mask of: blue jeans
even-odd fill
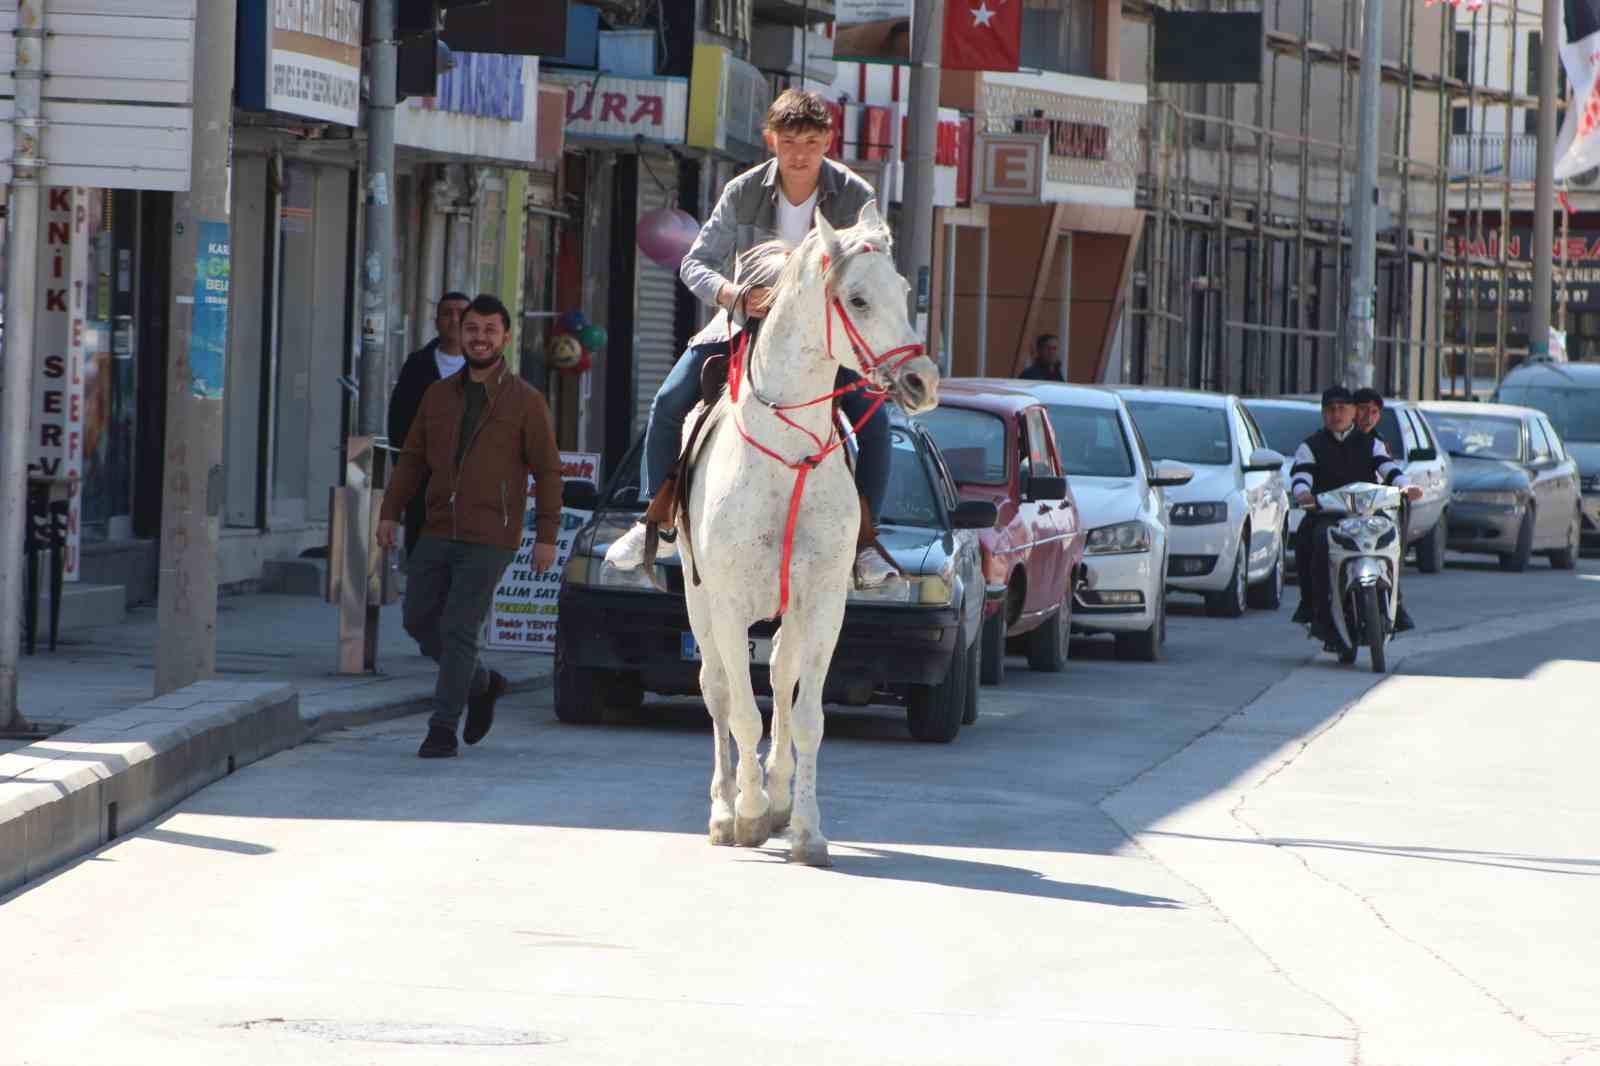
[[[700,371],[709,355],[726,352],[726,345],[714,344],[688,349],[676,363],[655,396],[645,437],[641,478],[647,499],[659,492],[681,450],[683,425],[691,409],[700,399]],[[890,468],[891,445],[888,412],[882,405],[857,432],[859,450],[856,469],[857,486],[865,498],[874,526],[879,518],[887,491]],[[865,415],[873,402],[861,389],[841,397],[840,407],[852,426]],[[836,388],[859,381],[859,374],[840,368],[836,380]]]

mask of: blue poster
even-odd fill
[[[198,247],[189,356],[192,395],[197,398],[222,399],[224,392],[230,276],[230,228],[227,222],[206,221],[199,224]]]

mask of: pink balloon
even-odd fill
[[[637,244],[648,258],[663,268],[677,272],[682,260],[699,234],[700,225],[689,213],[677,208],[663,208],[650,211],[638,218],[636,229]]]

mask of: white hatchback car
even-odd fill
[[[1238,617],[1248,605],[1275,610],[1281,603],[1286,565],[1286,531],[1289,509],[1283,454],[1268,448],[1250,415],[1236,396],[1208,392],[1117,386],[1152,457],[1180,462],[1194,469],[1195,478],[1168,494],[1171,547],[1166,580],[1171,588],[1204,595],[1208,615]]]
[[[1081,524],[1088,532],[1084,556],[1085,576],[1074,589],[1073,631],[1114,634],[1118,658],[1150,661],[1158,658],[1165,635],[1166,574],[1169,538],[1163,491],[1187,483],[1193,472],[1175,462],[1152,463],[1123,401],[1116,393],[1096,387],[1018,380],[1006,385],[1031,392],[1045,405],[1055,433],[1059,457],[1078,506]]]

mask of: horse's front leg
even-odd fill
[[[712,721],[714,744],[714,764],[710,787],[709,839],[713,845],[728,846],[734,844],[734,804],[735,798],[729,724],[729,687],[722,662],[712,646],[702,645],[703,664],[700,674],[701,691]]]
[[[763,732],[763,725],[752,685],[748,649],[748,628],[735,619],[714,619],[716,650],[720,655],[728,690],[728,723],[738,746],[737,778],[738,791],[734,806],[734,838],[739,846],[753,847],[761,845],[771,836],[770,804],[758,751]]]
[[[781,626],[775,638],[769,668],[773,697],[771,742],[766,762],[767,787],[771,802],[771,828],[774,833],[783,832],[789,825],[793,805],[792,783],[795,764],[791,730],[791,718],[803,647],[799,640],[786,640]]]
[[[795,650],[800,661],[799,692],[792,714],[793,745],[796,751],[793,809],[789,834],[790,850],[789,861],[815,866],[831,866],[828,842],[822,832],[817,792],[817,758],[824,731],[823,688],[843,617],[845,596],[839,594],[836,607],[805,619],[795,635],[806,634],[805,640],[794,643],[804,645]]]

